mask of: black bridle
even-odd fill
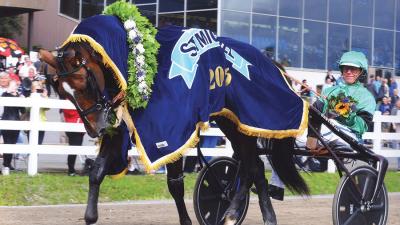
[[[88,124],[90,124],[89,120],[87,119],[87,115],[98,112],[104,112],[104,121],[108,122],[109,116],[110,111],[114,108],[112,103],[107,96],[105,91],[101,91],[97,81],[95,75],[91,69],[87,65],[87,60],[82,57],[82,60],[79,61],[79,65],[75,68],[69,72],[64,63],[65,57],[70,56],[71,52],[69,51],[64,51],[64,49],[59,49],[56,58],[60,71],[56,74],[60,77],[66,77],[77,72],[83,68],[86,72],[87,76],[87,88],[90,93],[95,95],[95,103],[87,109],[83,110],[78,104],[76,100],[72,101],[81,117],[84,121],[85,119]],[[79,51],[75,50],[75,55],[81,54]],[[73,95],[72,97],[74,100],[75,98]],[[92,55],[94,54],[92,51]]]

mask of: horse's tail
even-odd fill
[[[272,149],[271,162],[274,169],[282,181],[288,188],[290,190],[299,194],[304,195],[309,195],[309,189],[303,178],[300,175],[297,169],[296,170],[294,159],[293,161],[294,144],[295,138],[285,138],[283,139],[273,139],[272,145]]]

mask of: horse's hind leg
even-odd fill
[[[259,157],[257,157],[257,159],[254,173],[254,183],[256,187],[258,195],[260,209],[262,213],[263,219],[265,225],[273,225],[277,224],[276,216],[270,199],[267,192],[268,188],[268,184],[265,178],[264,170],[264,166],[263,163]]]
[[[246,196],[253,181],[252,177],[250,177],[250,165],[255,163],[255,161],[251,162],[255,157],[253,152],[256,147],[256,142],[254,137],[249,137],[244,135],[237,130],[237,126],[231,121],[224,117],[218,116],[211,118],[216,121],[219,127],[226,136],[231,142],[234,153],[234,158],[240,160],[241,164],[239,171],[239,176],[240,180],[239,187],[234,196],[228,208],[225,213],[225,225],[233,225],[238,221],[239,217],[239,209],[245,199]]]
[[[176,204],[179,216],[180,222],[181,225],[192,225],[192,223],[187,211],[186,206],[184,200],[184,179],[182,166],[183,164],[183,160],[182,158],[177,161],[173,163],[169,164],[167,164],[167,182],[169,191],[174,199]]]

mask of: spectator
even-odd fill
[[[383,90],[380,90],[380,93],[383,93],[383,96],[389,96],[389,89],[388,80],[387,78],[383,78],[382,80],[381,78],[381,89]]]
[[[336,79],[333,75],[331,70],[329,70],[328,69],[327,74],[325,78],[325,82],[327,79],[328,78],[329,78],[332,84],[332,86],[336,84]]]
[[[7,91],[9,84],[10,80],[9,75],[7,72],[0,72],[0,95]]]
[[[331,79],[330,77],[329,79],[328,75],[325,80],[325,82],[323,86],[322,85],[322,90],[320,91],[323,91],[328,88],[333,86],[334,84]]]
[[[30,78],[30,74],[31,76],[33,73],[35,76],[37,72],[35,67],[33,66],[32,62],[28,56],[26,56],[24,60],[24,64],[20,67],[18,76],[19,75],[21,79],[28,78],[26,77]]]
[[[68,109],[64,109],[62,110],[64,117],[64,121],[68,123],[82,123],[82,121],[77,111],[78,110]],[[74,146],[78,146],[82,145],[83,141],[83,138],[85,133],[79,132],[65,132],[68,138],[68,141],[69,145]],[[77,155],[68,155],[67,161],[68,169],[68,176],[74,176],[76,175],[75,164]]]
[[[384,96],[382,99],[382,103],[379,106],[378,110],[383,114],[390,114],[391,110],[391,104],[388,96]]]
[[[396,103],[395,101],[395,106],[393,107],[391,111],[391,115],[395,116],[400,117],[400,99],[397,99]],[[400,148],[400,141],[398,140],[396,140],[392,142],[392,148],[399,150]],[[400,134],[400,123],[393,123],[393,127],[395,132],[398,134]],[[397,160],[398,164],[397,166],[397,170],[400,171],[400,157],[398,157]]]
[[[35,80],[35,78],[37,74],[36,75],[36,70],[32,68],[29,68],[28,71],[28,77],[31,81]]]
[[[302,79],[302,84],[300,88],[300,93],[301,97],[306,98],[308,101],[311,96],[311,93],[310,88],[307,83],[307,81],[305,78],[303,81]]]
[[[379,90],[380,92],[382,82],[381,81],[381,77],[380,75],[376,75],[375,78],[375,80],[373,82],[374,91],[374,95],[377,96],[378,99]],[[382,95],[381,97],[383,97]]]
[[[393,97],[394,95],[394,90],[397,89],[398,89],[398,85],[395,79],[393,79],[392,75],[391,78],[390,76],[388,80],[389,92],[389,97]],[[392,99],[393,101],[393,98]]]
[[[20,120],[20,115],[25,112],[25,108],[21,107],[10,107],[6,106],[5,108],[4,106],[4,111],[2,116],[2,120]],[[3,140],[4,140],[4,144],[16,144],[18,136],[20,131],[18,130],[2,130]],[[10,81],[9,86],[6,92],[5,92],[0,96],[5,97],[19,97],[19,95],[17,91],[18,87],[16,82],[14,81]],[[11,166],[11,162],[12,160],[13,154],[5,154],[7,153],[3,154],[3,166],[9,168],[9,170],[15,170],[15,168]]]
[[[374,75],[370,75],[368,80],[368,84],[366,84],[366,87],[374,97],[376,101],[377,97],[377,93],[375,91],[374,84],[375,80],[375,76]]]
[[[400,99],[399,90],[400,89],[394,89],[393,92],[393,96],[391,96],[391,101],[392,109],[397,101],[398,100]]]
[[[15,80],[17,82],[18,86],[21,84],[21,80],[18,75],[14,72],[14,67],[9,67],[7,72],[8,72],[9,75],[11,80]]]

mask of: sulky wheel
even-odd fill
[[[360,192],[358,192],[351,181],[349,176],[343,176],[340,183],[337,188],[334,198],[333,207],[333,219],[334,225],[350,224],[353,225],[382,225],[386,224],[388,212],[388,197],[386,188],[383,183],[379,190],[379,192],[375,202],[373,203],[368,202],[372,197],[374,191],[377,178],[377,171],[371,167],[367,166],[362,166],[355,169],[350,173],[354,180]],[[358,193],[362,193],[362,196]]]
[[[201,225],[222,225],[224,222],[224,215],[229,206],[232,199],[239,186],[240,182],[238,175],[238,164],[236,160],[228,157],[219,157],[209,162],[209,167],[205,166],[200,172],[196,181],[193,199],[194,201],[194,208],[197,219]],[[249,205],[249,194],[248,192],[239,211],[239,216],[236,224],[240,225],[244,219]]]

